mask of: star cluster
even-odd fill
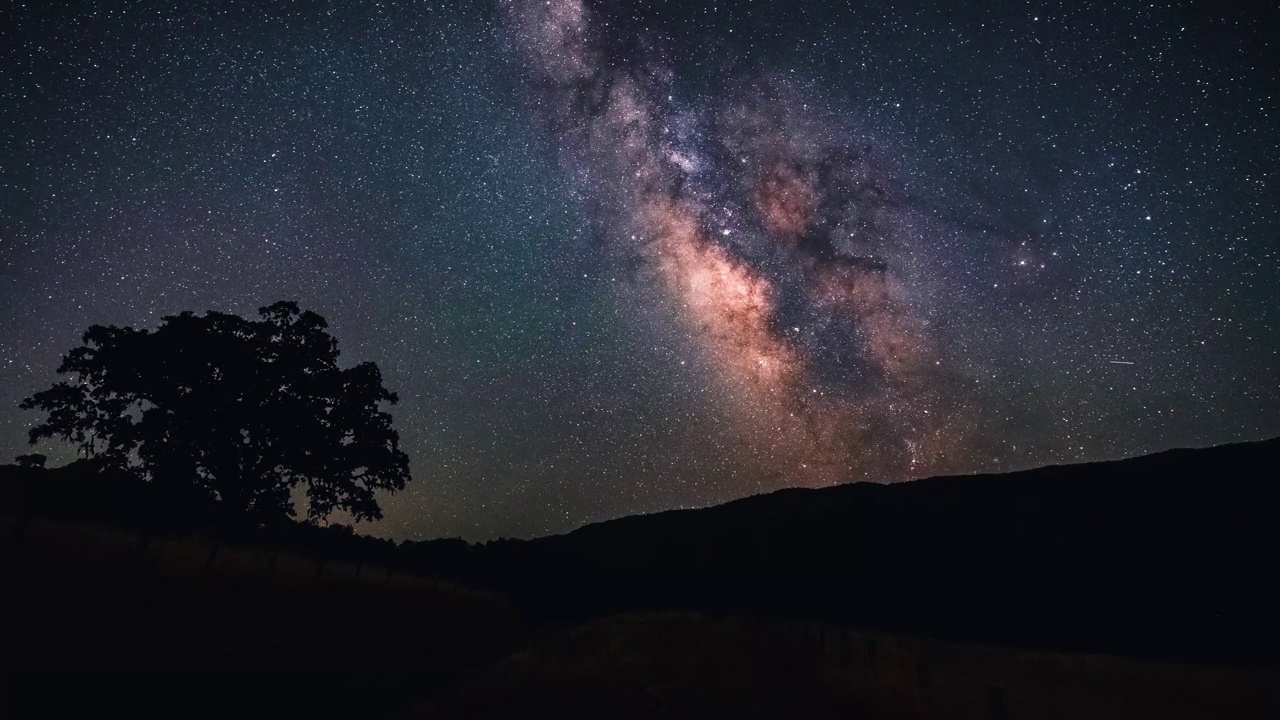
[[[154,326],[161,316],[192,308],[248,313],[277,299],[294,299],[328,318],[347,361],[375,360],[403,402],[393,410],[416,481],[384,503],[387,519],[371,531],[395,537],[541,535],[624,514],[698,505],[783,487],[1092,460],[1280,434],[1280,141],[1274,11],[1197,3],[897,4],[539,0],[405,3],[302,2],[268,8],[141,2],[63,6],[15,3],[0,21],[5,150],[0,198],[0,405],[0,454],[26,453],[25,434],[36,418],[15,408],[20,398],[51,383],[59,358],[91,323]],[[64,462],[66,448],[39,448]]]

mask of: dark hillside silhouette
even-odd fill
[[[260,309],[258,321],[211,311],[199,316],[189,312],[164,318],[156,331],[93,325],[83,336],[83,345],[68,352],[57,371],[74,377],[23,400],[22,408],[44,411],[48,418],[30,431],[31,442],[54,437],[74,443],[85,457],[97,460],[103,469],[133,472],[150,483],[168,505],[216,503],[225,515],[256,523],[273,523],[295,515],[290,492],[300,485],[306,489],[308,518],[319,519],[338,509],[358,520],[382,517],[374,492],[402,490],[409,479],[408,458],[399,448],[391,416],[379,408],[398,399],[382,385],[380,370],[370,361],[345,369],[338,367],[338,350],[323,318],[288,301]]]
[[[1045,468],[1003,475],[938,478],[893,485],[860,483],[817,490],[786,490],[710,508],[625,518],[534,541],[499,541],[470,547],[454,542],[407,543],[399,550],[406,560],[509,594],[517,603],[548,617],[569,620],[621,611],[691,610],[819,620],[853,626],[1015,645],[1181,659],[1251,661],[1277,657],[1280,597],[1273,575],[1280,549],[1279,496],[1270,470],[1280,461],[1280,440],[1196,450],[1176,450],[1131,460]]]

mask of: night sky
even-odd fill
[[[1280,71],[1274,3],[878,3],[565,0],[475,2],[115,3],[8,3],[0,19],[0,408],[0,459],[27,451],[26,432],[40,416],[16,409],[20,399],[53,383],[59,359],[91,323],[155,327],[163,315],[211,309],[247,314],[272,301],[291,298],[327,317],[347,363],[374,360],[402,401],[393,410],[415,481],[384,503],[385,521],[362,529],[392,538],[538,536],[626,514],[705,505],[773,489],[1079,462],[1280,435]],[[57,464],[72,459],[69,447],[40,446]]]

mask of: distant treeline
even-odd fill
[[[337,523],[322,526],[300,520],[265,524],[246,523],[244,514],[230,511],[195,494],[180,494],[171,488],[147,482],[130,473],[113,471],[87,458],[57,468],[0,464],[0,515],[11,519],[4,528],[21,528],[28,518],[45,518],[78,523],[112,526],[132,530],[146,537],[205,537],[219,542],[289,548],[318,557],[460,579],[491,574],[477,571],[477,556],[483,554],[484,545],[473,545],[460,539],[399,542],[357,533],[353,526]],[[505,540],[494,545],[524,544]]]
[[[219,504],[205,501],[193,493],[188,495],[145,481],[130,473],[110,471],[91,460],[80,460],[59,468],[0,466],[0,513],[20,518],[38,517],[85,523],[106,524],[134,530],[146,536],[211,536],[221,541],[283,545],[307,549],[324,556],[356,561],[387,562],[395,556],[396,544],[392,541],[356,534],[351,526],[338,524],[321,526],[305,522],[286,522],[267,525],[245,523],[243,514],[226,512]]]

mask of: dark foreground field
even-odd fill
[[[1280,463],[1280,442],[1271,441],[1024,473],[775,493],[708,509],[623,519],[552,538],[471,545],[457,541],[394,544],[301,529],[291,536],[229,535],[140,523],[138,487],[111,494],[89,478],[0,471],[2,510],[4,708],[8,717],[272,717],[467,718],[519,716],[576,718],[701,717],[1038,718],[1280,718],[1280,595],[1273,578],[1280,545],[1271,469]],[[82,499],[60,518],[46,517],[69,492]]]
[[[1019,718],[1269,718],[1280,709],[1280,671],[1263,669],[1217,668],[1084,655],[1031,651],[865,633],[839,628],[684,614],[612,615],[543,640],[420,707],[413,717],[446,720],[523,715],[564,718],[962,718],[980,720]]]
[[[138,588],[156,601],[134,606],[135,591],[108,590],[105,603],[79,621],[51,629],[46,621],[68,609],[65,602],[28,610],[29,627],[18,630],[14,656],[28,659],[9,678],[8,717],[217,717],[393,718],[408,720],[460,720],[464,718],[820,718],[973,718],[1273,718],[1280,707],[1280,671],[1272,669],[1207,667],[969,645],[863,633],[834,627],[690,614],[621,615],[534,633],[501,617],[440,606],[424,607],[409,597],[366,590],[290,591]],[[315,635],[315,625],[353,613],[368,621],[363,634]],[[206,612],[203,622],[190,622],[185,613]]]
[[[7,592],[3,658],[9,673],[10,711],[13,717],[175,716],[394,717],[440,688],[457,684],[467,673],[492,664],[523,644],[528,636],[512,613],[408,588],[351,585],[292,587],[269,583],[240,583],[62,571],[56,573],[20,572]]]

